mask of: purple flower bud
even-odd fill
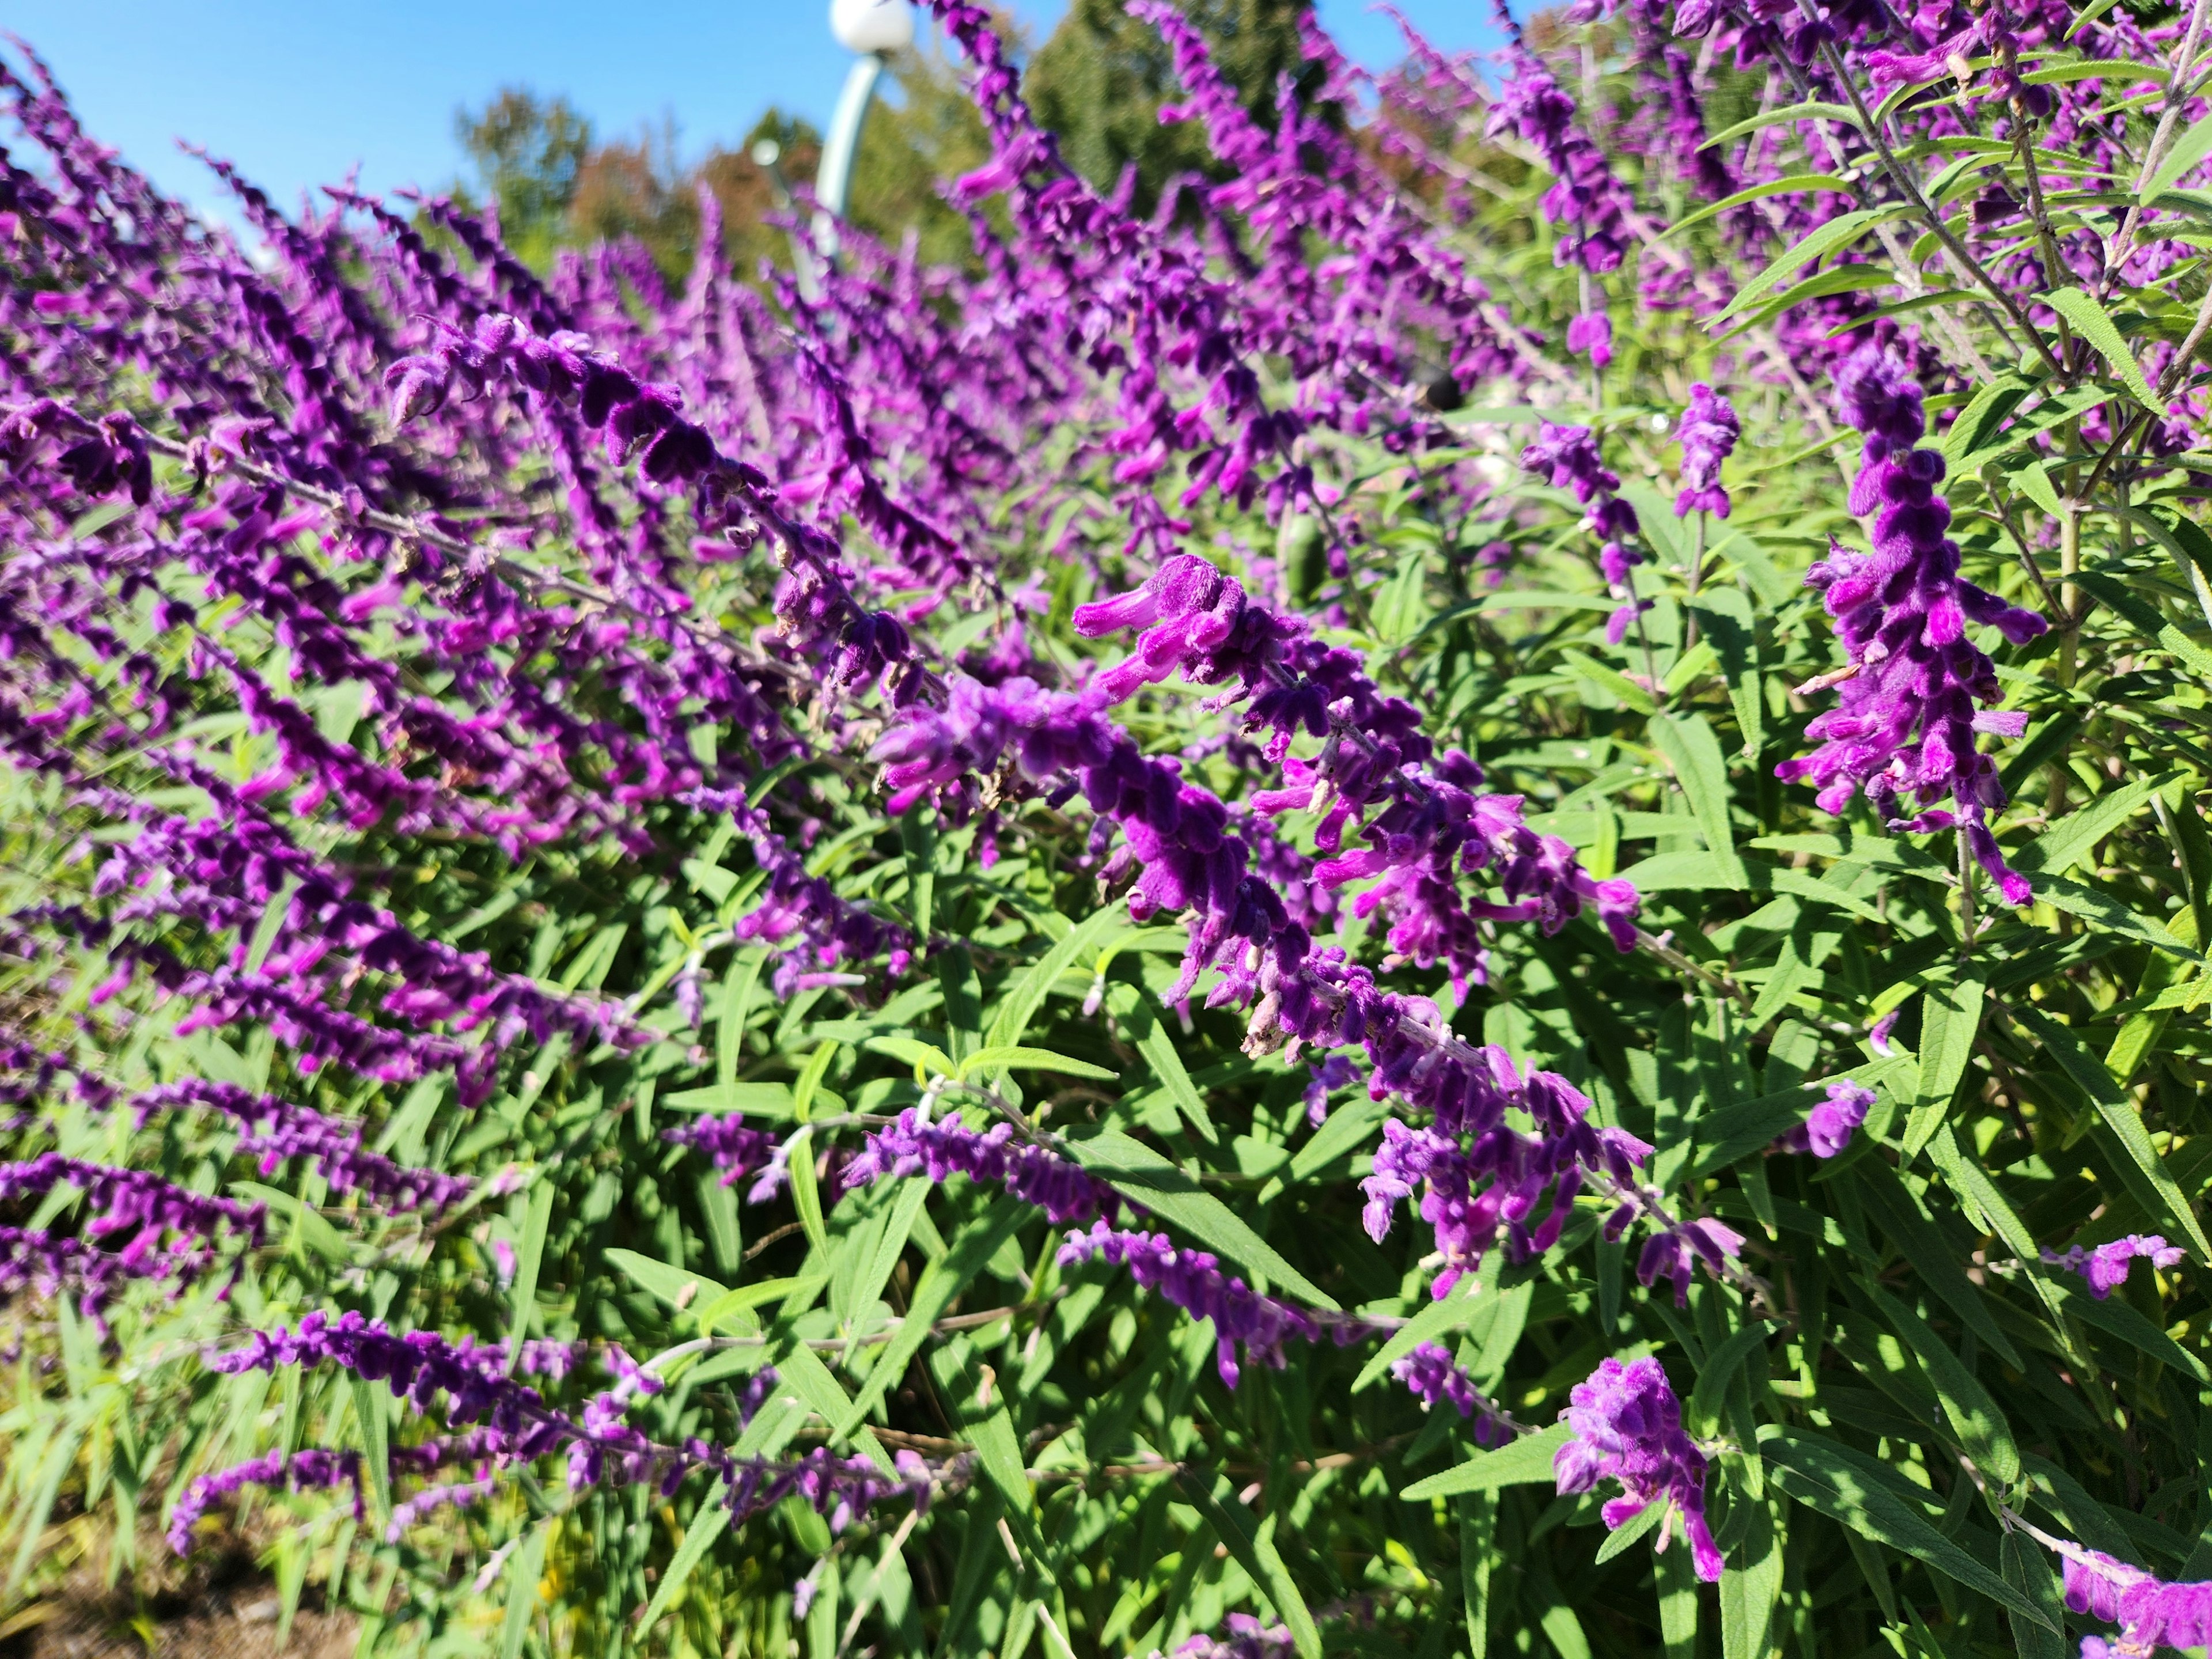
[[[1844,1151],[1876,1101],[1875,1091],[1848,1079],[1838,1079],[1826,1084],[1826,1099],[1812,1109],[1803,1123],[1778,1137],[1771,1150],[1789,1153],[1809,1152],[1822,1159],[1832,1158]]]
[[[1571,1435],[1553,1456],[1558,1489],[1562,1494],[1587,1492],[1604,1479],[1619,1482],[1623,1495],[1606,1503],[1601,1514],[1608,1529],[1618,1529],[1655,1502],[1671,1504],[1674,1516],[1662,1526],[1656,1548],[1664,1550],[1676,1517],[1691,1547],[1698,1577],[1713,1583],[1722,1577],[1723,1559],[1704,1516],[1706,1458],[1682,1430],[1679,1402],[1658,1360],[1646,1358],[1626,1363],[1609,1358],[1571,1392],[1571,1406],[1560,1413]]]

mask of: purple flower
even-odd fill
[[[1510,1435],[1514,1426],[1497,1405],[1482,1395],[1443,1346],[1425,1341],[1391,1365],[1392,1374],[1420,1400],[1425,1411],[1441,1401],[1449,1403],[1463,1419],[1481,1413],[1474,1429],[1478,1443],[1487,1444],[1501,1432]]]
[[[1722,466],[1733,450],[1740,435],[1740,422],[1728,399],[1701,381],[1692,385],[1679,430],[1682,451],[1681,488],[1674,505],[1678,517],[1703,509],[1725,520],[1730,512],[1730,500],[1720,482]]]
[[[1877,1098],[1874,1091],[1849,1079],[1829,1081],[1825,1101],[1814,1107],[1802,1123],[1776,1139],[1772,1151],[1794,1153],[1810,1152],[1822,1159],[1835,1158],[1847,1147],[1854,1132],[1862,1125]]]
[[[2076,1245],[2063,1254],[2046,1248],[2040,1255],[2044,1263],[2076,1273],[2086,1279],[2096,1299],[2106,1299],[2112,1290],[2126,1282],[2134,1259],[2147,1258],[2157,1270],[2179,1266],[2186,1255],[2180,1248],[2169,1246],[2161,1236],[2130,1235],[2091,1248]]]
[[[1553,1457],[1558,1489],[1563,1494],[1590,1491],[1601,1479],[1618,1481],[1624,1494],[1606,1503],[1601,1513],[1608,1529],[1617,1529],[1655,1502],[1670,1504],[1691,1546],[1697,1577],[1709,1583],[1720,1579],[1724,1562],[1704,1516],[1706,1459],[1680,1427],[1680,1405],[1659,1362],[1648,1357],[1626,1363],[1610,1357],[1571,1393],[1571,1406],[1560,1414],[1571,1433]],[[1656,1548],[1666,1549],[1674,1521],[1662,1522]]]
[[[1310,1126],[1317,1127],[1327,1120],[1328,1095],[1358,1080],[1359,1073],[1356,1063],[1346,1054],[1330,1054],[1310,1070],[1310,1079],[1302,1095]]]
[[[749,1127],[741,1113],[719,1115],[703,1115],[691,1123],[675,1126],[661,1132],[661,1139],[706,1153],[716,1169],[723,1171],[720,1185],[729,1186],[769,1166],[777,1146],[774,1133]]]
[[[1601,369],[1608,366],[1613,357],[1613,330],[1609,317],[1602,312],[1577,316],[1570,321],[1566,334],[1566,348],[1571,353],[1588,356],[1594,367]]]
[[[2082,1643],[2083,1659],[2100,1659],[2100,1656],[2146,1656],[2157,1648],[2195,1649],[2212,1643],[2212,1582],[2170,1583],[2109,1555],[2073,1545],[2062,1551],[2063,1598],[2069,1611],[2124,1626],[2120,1641],[2115,1645],[2093,1635]]]
[[[1861,790],[1889,828],[1917,830],[1955,826],[2009,904],[2024,905],[2032,895],[2028,882],[2006,865],[1985,817],[2007,803],[1994,762],[1976,746],[1983,732],[2016,738],[2025,730],[2026,714],[1979,712],[2001,696],[1992,661],[1965,636],[1969,622],[1996,626],[2017,644],[2045,632],[2044,618],[2010,605],[1960,577],[1960,548],[1944,534],[1951,519],[1947,503],[1934,491],[1946,465],[1939,451],[1914,447],[1925,429],[1920,389],[1905,366],[1874,339],[1856,351],[1836,374],[1844,416],[1864,434],[1863,467],[1851,489],[1850,511],[1875,518],[1870,555],[1832,544],[1829,557],[1812,567],[1806,581],[1820,589],[1850,661],[1846,669],[1813,684],[1838,686],[1838,706],[1807,726],[1816,751],[1778,765],[1778,777],[1815,784],[1821,809],[1837,814]],[[1948,796],[1956,811],[1936,806]]]
[[[1719,1277],[1740,1253],[1744,1236],[1723,1224],[1711,1218],[1692,1218],[1662,1225],[1646,1242],[1638,1257],[1637,1277],[1648,1288],[1664,1278],[1674,1284],[1677,1308],[1685,1307],[1695,1267],[1703,1265],[1710,1273]],[[1626,1203],[1607,1221],[1604,1233],[1608,1241],[1618,1239],[1638,1212]]]
[[[1177,1647],[1170,1659],[1289,1659],[1294,1650],[1294,1641],[1286,1626],[1265,1626],[1251,1614],[1231,1613],[1226,1617],[1227,1635],[1196,1634]]]
[[[1442,1267],[1431,1289],[1439,1299],[1500,1243],[1515,1262],[1540,1255],[1555,1243],[1586,1178],[1629,1182],[1650,1148],[1624,1132],[1589,1123],[1590,1101],[1562,1078],[1536,1070],[1522,1076],[1502,1048],[1476,1050],[1477,1065],[1452,1065],[1437,1056],[1401,1084],[1410,1097],[1432,1104],[1434,1121],[1418,1129],[1390,1117],[1362,1187],[1368,1199],[1362,1215],[1367,1231],[1378,1243],[1389,1233],[1397,1203],[1419,1193],[1420,1215],[1432,1227]],[[1530,1130],[1516,1128],[1511,1115],[1525,1115]],[[1540,1220],[1536,1213],[1548,1190],[1550,1206]]]

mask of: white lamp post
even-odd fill
[[[909,0],[831,0],[830,25],[838,41],[856,56],[845,82],[824,149],[815,189],[819,208],[815,222],[817,240],[825,255],[834,258],[837,246],[836,221],[845,216],[848,202],[852,170],[862,125],[889,55],[913,44],[915,23]]]

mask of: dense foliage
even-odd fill
[[[20,139],[0,178],[0,739],[6,770],[4,1595],[11,1611],[77,1571],[152,1588],[243,1536],[282,1592],[357,1610],[365,1652],[1267,1654],[2138,1654],[2212,1635],[2208,1241],[2212,593],[2202,340],[2212,319],[2206,8],[1591,0],[1483,74],[1423,47],[1370,82],[1310,28],[1262,122],[1178,10],[1139,0],[1211,161],[1146,214],[1066,166],[981,10],[938,0],[990,150],[945,196],[970,238],[953,266],[854,234],[812,299],[787,270],[738,281],[708,216],[680,288],[633,241],[527,265],[465,207],[331,196],[295,221],[234,179],[255,254],[194,222],[84,134],[35,62],[5,81]]]

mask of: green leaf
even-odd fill
[[[24,1529],[0,1600],[0,1605],[12,1605],[29,1571],[65,1477],[74,1466],[85,1429],[82,1418],[72,1416],[47,1445],[35,1486],[29,1496],[27,1508],[19,1513]]]
[[[1293,1156],[1288,1174],[1293,1182],[1307,1181],[1340,1158],[1364,1150],[1372,1139],[1372,1132],[1389,1112],[1387,1105],[1359,1093],[1348,1102],[1334,1109],[1323,1126]]]
[[[882,1033],[867,1037],[861,1046],[871,1052],[880,1053],[921,1073],[949,1077],[955,1074],[954,1060],[940,1048],[901,1033]]]
[[[258,972],[265,963],[277,937],[288,921],[290,905],[301,883],[297,875],[286,878],[276,895],[271,899],[251,939],[246,962],[246,971],[250,974]]]
[[[137,511],[137,504],[126,499],[103,502],[92,507],[72,521],[69,532],[70,539],[82,541],[91,537],[105,527],[131,515]]]
[[[708,1304],[729,1294],[726,1286],[704,1275],[656,1261],[625,1249],[610,1249],[605,1252],[605,1260],[618,1272],[653,1296],[682,1310],[704,1302]]]
[[[1570,1437],[1570,1426],[1563,1422],[1486,1453],[1453,1468],[1420,1480],[1398,1494],[1402,1500],[1415,1501],[1465,1492],[1490,1491],[1510,1486],[1553,1481],[1553,1455]]]
[[[1763,1346],[1770,1333],[1761,1322],[1736,1330],[1709,1354],[1699,1372],[1684,1417],[1693,1436],[1709,1437],[1718,1431],[1729,1389],[1750,1354]]]
[[[1832,174],[1798,174],[1751,185],[1669,224],[1660,234],[1657,240],[1664,240],[1738,206],[1778,194],[1821,191],[1850,195],[1855,188],[1851,182]]]
[[[2193,963],[2205,960],[2198,951],[2181,943],[2162,925],[2139,916],[2111,895],[2060,877],[2044,875],[2033,878],[2034,898],[2113,933],[2135,939]]]
[[[2002,1191],[1978,1161],[1961,1149],[1949,1124],[1940,1125],[1927,1144],[1931,1160],[1956,1194],[1981,1212],[1993,1231],[2023,1260],[2036,1260],[2040,1247]]]
[[[1687,1547],[1678,1547],[1655,1557],[1654,1564],[1662,1643],[1667,1659],[1694,1659],[1698,1646],[1698,1584]]]
[[[2183,774],[2170,772],[2159,776],[2144,778],[2097,798],[2051,826],[2013,860],[2017,867],[2029,874],[2063,875],[2081,858],[2148,803],[2152,796],[2170,787]]]
[[[1764,295],[1807,265],[1843,247],[1876,223],[1899,216],[1905,209],[1859,209],[1822,224],[1804,236],[1739,288],[1735,295],[1723,310],[1706,321],[1709,330],[1747,310]]]
[[[892,1456],[873,1434],[856,1432],[854,1401],[805,1340],[793,1337],[777,1351],[774,1362],[781,1380],[788,1384],[808,1408],[833,1425],[830,1441],[833,1445],[848,1440],[886,1473],[894,1469]]]
[[[1783,1587],[1785,1560],[1781,1540],[1778,1538],[1769,1503],[1762,1501],[1751,1504],[1751,1522],[1738,1549],[1730,1553],[1742,1563],[1725,1565],[1718,1591],[1723,1659],[1767,1659],[1778,1645],[1773,1617]]]
[[[532,1527],[530,1533],[517,1547],[506,1568],[508,1582],[500,1648],[501,1659],[520,1659],[531,1620],[538,1605],[547,1545],[556,1522],[550,1518]],[[649,1613],[645,1625],[649,1627],[653,1615]]]
[[[1711,852],[1733,886],[1742,887],[1747,878],[1735,849],[1729,815],[1730,795],[1725,761],[1717,740],[1702,715],[1680,717],[1659,714],[1650,721],[1650,735],[1673,770]]]
[[[984,1474],[998,1489],[1012,1514],[1027,1518],[1036,1507],[1020,1442],[1002,1394],[994,1407],[979,1420],[969,1423],[966,1431]]]
[[[388,1421],[386,1402],[389,1393],[382,1384],[354,1374],[349,1382],[362,1453],[362,1463],[370,1484],[374,1516],[379,1522],[389,1522],[392,1508]]]
[[[1949,987],[1930,988],[1922,998],[1922,1031],[1915,1101],[1900,1151],[1905,1161],[1915,1158],[1948,1115],[1972,1058],[1984,994],[1982,981],[1971,975],[1963,975]]]
[[[792,1092],[788,1084],[742,1082],[734,1084],[680,1091],[659,1097],[658,1104],[673,1109],[706,1113],[739,1112],[786,1121],[792,1117]]]
[[[2019,376],[2003,375],[1980,388],[1956,416],[1940,446],[1953,472],[1973,470],[1966,465],[1966,459],[1996,439],[2003,422],[2034,388]]]
[[[957,1074],[963,1079],[985,1070],[1017,1069],[1048,1072],[1106,1081],[1115,1080],[1120,1074],[1094,1064],[1067,1058],[1043,1049],[1011,1045],[996,1045],[982,1048],[960,1062]]]
[[[2042,295],[2041,299],[2073,325],[2075,331],[2106,362],[2114,374],[2142,405],[2156,412],[2163,409],[2112,319],[2094,298],[2080,288],[2067,288]]]
[[[1644,860],[1622,872],[1622,878],[1633,884],[1640,895],[1664,891],[1741,890],[1745,884],[1745,871],[1739,859],[1732,869],[1711,851],[1660,853]]]
[[[2047,514],[2056,517],[2063,514],[2060,499],[2045,468],[2040,459],[2033,459],[2005,474],[2008,482]]]
[[[1274,1510],[1255,1525],[1248,1510],[1235,1499],[1226,1477],[1218,1477],[1211,1492],[1188,1473],[1179,1478],[1178,1486],[1206,1519],[1224,1547],[1274,1605],[1276,1613],[1291,1631],[1298,1659],[1321,1659],[1322,1644],[1317,1626],[1273,1540],[1281,1510]]]
[[[1944,1535],[1883,1485],[1869,1478],[1846,1448],[1808,1433],[1784,1431],[1759,1443],[1771,1479],[1790,1498],[1834,1520],[1846,1529],[1905,1553],[2037,1624],[2049,1623],[2039,1607]]]
[[[535,1311],[535,1299],[556,1185],[542,1169],[528,1197],[521,1237],[517,1248],[515,1276],[511,1288],[509,1321],[510,1338],[505,1370],[512,1377],[520,1361]]]
[[[2067,1314],[2121,1340],[2157,1362],[2182,1371],[2203,1384],[2212,1383],[2212,1369],[2120,1297],[2096,1297],[2077,1277],[2061,1270],[2037,1275]]]
[[[2212,678],[2212,653],[2189,638],[2178,625],[2167,621],[2154,607],[2112,577],[2095,572],[2083,572],[2074,580],[2105,605],[2133,623],[2146,639],[2153,640],[2201,677]]]
[[[2061,1067],[2087,1093],[2148,1188],[2149,1207],[2181,1232],[2193,1246],[2199,1262],[2212,1261],[2212,1242],[2208,1242],[2188,1201],[2156,1151],[2132,1101],[2101,1061],[2067,1028],[2059,1026],[2033,1008],[2018,1004],[2014,1011]]]
[[[786,1168],[795,1208],[806,1236],[816,1249],[828,1255],[829,1248],[808,1123],[813,1097],[840,1045],[832,1041],[819,1045],[793,1086],[793,1115],[801,1127],[788,1140]]]
[[[1469,1659],[1488,1659],[1490,1581],[1500,1558],[1495,1541],[1497,1499],[1490,1494],[1468,1494],[1458,1498],[1454,1504],[1458,1523],[1461,1567]]]
[[[1131,1024],[1140,1028],[1136,1034],[1136,1046],[1173,1102],[1199,1136],[1209,1144],[1217,1144],[1218,1138],[1203,1097],[1195,1086],[1157,1007],[1141,995],[1131,1012]]]
[[[2212,154],[2212,114],[2197,120],[2175,137],[2158,166],[2142,183],[2136,199],[2147,203],[2175,185],[2181,177]]]
[[[2020,1451],[2002,1413],[1977,1376],[1917,1314],[1870,1281],[1864,1289],[1885,1319],[1919,1360],[1960,1443],[1981,1471],[2008,1487],[2021,1477]]]
[[[1560,652],[1561,660],[1577,675],[1600,687],[1618,701],[1645,715],[1656,714],[1658,706],[1650,691],[1616,670],[1598,662],[1581,652],[1570,649]]]
[[[303,1204],[297,1195],[253,1181],[235,1181],[227,1184],[229,1192],[267,1206],[272,1215],[290,1218],[290,1227],[297,1242],[310,1248],[329,1262],[346,1263],[352,1258],[344,1237],[313,1205]]]
[[[1023,975],[1003,996],[986,1036],[987,1046],[1012,1046],[1018,1043],[1052,987],[1079,958],[1129,926],[1126,909],[1115,904],[1098,911],[1073,928]]]
[[[1895,1172],[1877,1158],[1859,1159],[1844,1178],[1856,1177],[1858,1192],[1884,1231],[1927,1285],[1996,1352],[2015,1369],[2024,1371],[2027,1367],[1990,1312],[1982,1291],[1967,1279],[1942,1235]]]
[[[642,1615],[635,1623],[635,1636],[644,1637],[677,1598],[686,1581],[716,1540],[728,1528],[731,1515],[729,1505],[718,1490],[702,1499]]]
[[[711,1334],[736,1315],[772,1303],[792,1301],[808,1306],[828,1282],[830,1274],[823,1273],[809,1275],[775,1278],[732,1288],[700,1304],[696,1300],[693,1310],[702,1334]]]
[[[1416,549],[1404,554],[1395,574],[1376,592],[1370,614],[1376,635],[1385,645],[1398,645],[1417,632],[1429,612],[1425,595],[1426,553]]]
[[[2062,1598],[2059,1583],[2036,1546],[2018,1531],[2007,1531],[2002,1541],[2002,1559],[2005,1580],[2040,1611],[2042,1618],[2031,1620],[2014,1612],[2008,1617],[2019,1659],[2073,1659],[2074,1648],[2063,1634]]]
[[[963,1292],[1001,1246],[1035,1211],[1003,1194],[982,1213],[956,1234],[945,1255],[923,1270],[898,1329],[882,1350],[848,1411],[834,1421],[833,1440],[851,1436],[889,1388],[904,1378],[909,1364],[928,1340],[933,1324],[957,1296]]]
[[[1156,1216],[1173,1224],[1249,1273],[1293,1293],[1315,1306],[1335,1312],[1340,1305],[1303,1275],[1219,1200],[1203,1190],[1188,1175],[1143,1144],[1112,1130],[1067,1141],[1065,1149],[1082,1164]]]
[[[1655,1498],[1625,1525],[1610,1532],[1595,1553],[1595,1565],[1604,1565],[1642,1540],[1669,1512],[1671,1503],[1664,1498]]]
[[[1816,101],[1808,101],[1758,114],[1738,122],[1702,142],[1700,149],[1709,149],[1774,125],[1826,118],[1856,125],[1856,113],[1847,106]]]

